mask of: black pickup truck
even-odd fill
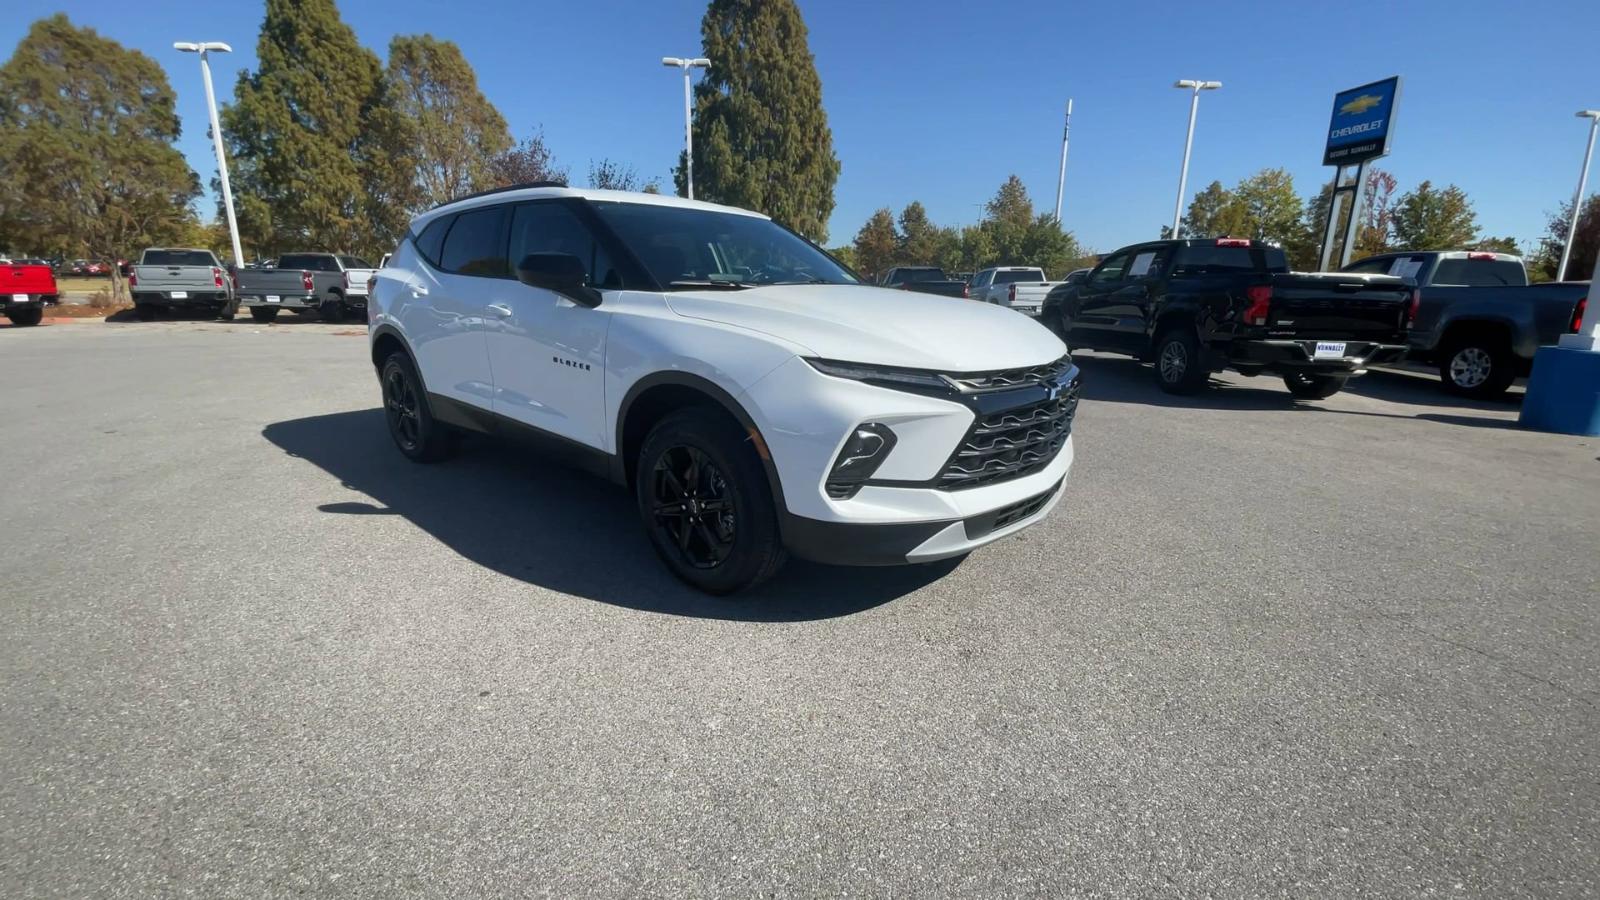
[[[1400,360],[1406,352],[1406,330],[1414,310],[1412,287],[1396,276],[1331,273],[1290,273],[1283,250],[1273,245],[1245,239],[1218,238],[1156,241],[1130,246],[1110,254],[1081,281],[1059,285],[1047,296],[1040,320],[1060,333],[1071,347],[1125,353],[1153,363],[1161,389],[1178,394],[1194,393],[1207,385],[1210,373],[1228,368],[1251,376],[1270,371],[1281,376],[1295,398],[1320,399],[1333,395],[1369,365]]]
[[[940,267],[907,266],[899,266],[888,269],[879,284],[884,287],[916,291],[955,297],[968,297],[968,286],[965,281],[950,279]]]
[[[1590,288],[1589,282],[1561,282],[1529,285],[1522,259],[1512,255],[1473,251],[1409,251],[1372,256],[1345,267],[1344,272],[1394,275],[1412,281],[1421,291],[1416,321],[1409,335],[1410,359],[1437,367],[1442,387],[1453,394],[1487,399],[1502,395],[1517,376],[1529,374],[1537,348],[1556,344],[1562,334],[1577,332]]]

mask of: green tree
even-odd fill
[[[819,243],[826,240],[828,220],[835,205],[834,188],[840,171],[821,97],[821,85],[808,44],[807,30],[794,0],[711,0],[702,22],[704,55],[712,64],[695,90],[694,140],[694,181],[699,198],[761,211]],[[686,190],[681,158],[674,176],[680,195]]]
[[[403,149],[407,128],[387,97],[378,57],[360,45],[331,0],[268,0],[257,48],[258,71],[240,71],[233,103],[222,110],[223,130],[233,153],[236,188],[251,200],[241,205],[241,231],[272,251],[302,248],[373,251],[382,245],[373,228],[373,214],[392,207],[405,193],[395,155]]]
[[[478,88],[475,73],[455,43],[426,34],[397,36],[390,42],[384,87],[393,111],[398,115],[407,152],[403,156],[412,163],[413,214],[491,185],[494,158],[514,146],[505,119]]]
[[[1200,237],[1223,236],[1231,233],[1230,221],[1238,217],[1239,209],[1232,192],[1225,188],[1220,181],[1214,181],[1195,195],[1180,226],[1181,237]]]
[[[998,265],[1032,265],[1044,268],[1047,275],[1061,275],[1082,254],[1071,232],[1064,232],[1051,214],[1034,215],[1033,205],[1023,184],[1017,176],[1011,174],[985,206],[986,218],[978,225],[986,237],[981,245],[974,246],[986,252],[974,262],[976,268]]]
[[[853,270],[858,269],[858,260],[856,255],[855,248],[851,245],[845,245],[828,249],[827,252],[837,260]]]
[[[886,270],[893,265],[899,252],[900,238],[896,230],[893,214],[887,207],[876,211],[859,230],[853,242],[858,271],[875,280],[883,275]]]
[[[1469,200],[1460,188],[1450,185],[1441,190],[1435,190],[1430,181],[1424,181],[1413,190],[1402,195],[1395,207],[1393,226],[1396,247],[1407,250],[1436,250],[1459,249],[1472,245],[1477,239],[1476,215]]]
[[[11,232],[4,242],[95,258],[113,259],[130,256],[144,245],[173,242],[195,223],[190,205],[200,192],[199,180],[174,145],[181,132],[174,94],[161,67],[153,60],[87,28],[75,27],[63,13],[35,21],[9,61],[0,67],[0,156],[5,170],[0,182],[0,219]],[[114,294],[122,296],[121,278],[113,277]]]
[[[940,256],[941,231],[929,220],[925,209],[920,202],[913,201],[902,210],[899,219],[899,245],[898,262],[910,265],[936,265]]]
[[[1592,194],[1585,199],[1573,239],[1573,247],[1565,276],[1570,280],[1585,280],[1593,273],[1597,254],[1600,254],[1600,194]],[[1571,219],[1573,204],[1568,200],[1556,212],[1548,216],[1546,233],[1540,239],[1537,251],[1529,262],[1530,275],[1536,275],[1542,280],[1552,280],[1556,278]]]

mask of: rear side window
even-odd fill
[[[185,250],[149,250],[142,255],[142,264],[153,266],[213,266],[217,264],[211,253],[205,251]]]
[[[372,267],[368,262],[360,258],[346,255],[338,257],[346,269],[367,269]]]
[[[1193,245],[1180,248],[1173,274],[1183,275],[1233,274],[1269,271],[1274,272],[1288,272],[1286,257],[1281,249],[1269,247],[1229,247],[1209,245]]]
[[[1511,260],[1477,260],[1456,258],[1440,260],[1431,282],[1436,285],[1479,286],[1520,286],[1526,283],[1523,267]]]
[[[443,216],[430,223],[413,242],[419,253],[427,262],[436,267],[440,266],[440,254],[446,233],[455,219],[450,216]]]
[[[509,277],[511,273],[505,250],[505,207],[495,206],[460,213],[445,238],[440,257],[440,267],[446,271],[464,275],[488,277]]]
[[[338,272],[339,268],[333,256],[324,254],[287,254],[279,258],[278,268],[326,272]]]

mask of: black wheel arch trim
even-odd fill
[[[734,396],[709,379],[686,372],[658,372],[641,378],[630,387],[619,405],[614,425],[615,437],[612,479],[625,486],[630,482],[625,449],[625,426],[632,407],[639,397],[652,388],[670,386],[690,388],[706,395],[714,401],[761,444],[758,455],[768,479],[768,485],[782,525],[787,510],[780,476],[761,432],[754,420]]]

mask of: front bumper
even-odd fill
[[[1390,344],[1368,341],[1335,341],[1344,345],[1342,356],[1317,356],[1318,344],[1327,345],[1329,341],[1290,339],[1263,339],[1230,342],[1226,347],[1225,355],[1228,366],[1260,367],[1283,371],[1309,371],[1327,374],[1357,373],[1372,365],[1395,362],[1404,358],[1408,349],[1405,344]]]

